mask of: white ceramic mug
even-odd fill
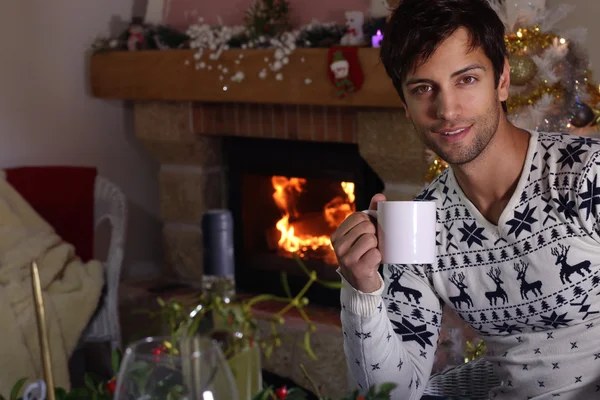
[[[382,256],[382,263],[387,264],[434,264],[436,255],[436,203],[431,201],[386,201],[377,203],[377,210],[368,210],[362,211],[377,219],[377,227],[378,247]]]

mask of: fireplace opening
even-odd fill
[[[303,142],[282,140],[240,138],[226,138],[225,151],[228,168],[228,181],[229,207],[232,211],[235,223],[236,283],[241,293],[272,293],[279,296],[286,295],[281,282],[281,272],[285,270],[292,293],[299,291],[307,281],[307,277],[294,258],[297,254],[308,268],[316,271],[320,279],[340,281],[336,271],[337,261],[330,243],[330,236],[344,219],[354,211],[366,208],[372,195],[383,190],[383,183],[362,158],[356,144]],[[339,306],[339,291],[334,290],[315,284],[307,294],[311,302],[327,306]]]
[[[267,229],[265,233],[270,250],[276,250],[278,255],[285,257],[291,257],[295,253],[302,259],[319,259],[328,264],[335,265],[336,259],[331,244],[330,237],[338,226],[343,222],[345,218],[356,210],[355,203],[354,182],[336,182],[320,179],[310,179],[299,177],[290,177],[275,175],[270,178],[272,186],[272,198],[280,213],[280,217],[275,223],[266,219]],[[246,176],[243,183],[245,189],[250,190],[254,187],[253,180],[250,176]]]

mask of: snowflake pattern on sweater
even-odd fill
[[[389,381],[399,384],[393,396],[399,399],[419,399],[429,378],[440,329],[442,304],[447,305],[484,337],[488,351],[485,357],[491,362],[503,384],[490,392],[489,397],[497,399],[537,399],[559,397],[563,399],[600,398],[600,225],[600,141],[572,135],[530,132],[531,136],[524,168],[514,193],[499,219],[497,226],[486,220],[466,197],[449,169],[432,182],[416,199],[424,201],[435,201],[437,205],[437,263],[432,265],[385,265],[383,272],[385,286],[376,293],[364,294],[346,286],[342,289],[342,320],[345,336],[344,344],[350,370],[360,388]]]

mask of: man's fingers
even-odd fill
[[[370,222],[368,215],[361,212],[356,212],[351,215],[347,217],[331,236],[331,242],[334,243],[340,240],[344,236],[351,230],[363,222]]]
[[[370,203],[369,210],[377,210],[377,203],[380,202],[386,201],[386,197],[383,194],[379,193],[373,196]]]
[[[365,255],[368,251],[377,247],[377,239],[375,235],[370,233],[364,233],[357,239],[353,246],[350,247],[348,251],[339,254],[339,263],[347,268],[353,269],[357,267],[360,259]]]
[[[357,241],[363,234],[369,234],[376,235],[376,227],[371,221],[367,220],[362,222],[355,226],[351,229],[344,235],[339,238],[339,242],[332,238],[332,242],[337,256],[339,257],[347,253],[350,249]]]
[[[362,256],[360,260],[362,264],[373,267],[373,268],[378,269],[380,264],[381,264],[382,258],[380,251],[376,248],[368,250],[363,256]]]

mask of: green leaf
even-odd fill
[[[160,296],[159,298],[158,296],[157,301],[160,307],[165,307],[165,303],[163,299]]]
[[[92,392],[92,400],[99,400],[98,397],[98,396],[97,392]]]
[[[17,381],[17,382],[13,387],[10,394],[10,400],[17,400],[17,398],[24,384],[27,382],[28,378],[22,378]]]
[[[65,389],[60,387],[56,387],[58,388],[55,388],[55,394],[56,400],[65,400],[67,393]]]
[[[292,388],[288,390],[288,395],[284,398],[287,400],[306,400],[307,398],[307,394],[302,390],[298,388]]]
[[[397,387],[397,384],[391,383],[384,383],[379,386],[379,393],[385,395],[389,395],[393,389]]]
[[[367,395],[368,398],[371,398],[375,396],[376,391],[376,387],[377,386],[373,385],[369,388]]]
[[[252,400],[268,400],[269,398],[270,393],[272,393],[273,388],[274,387],[270,386],[266,388],[253,395]]]
[[[85,385],[88,389],[92,391],[95,390],[95,383],[90,375],[86,373],[84,376],[84,379]]]
[[[75,388],[77,389],[73,389],[65,396],[65,400],[84,400],[89,399],[89,393],[87,389],[83,388]]]
[[[120,350],[118,349],[114,349],[111,355],[111,364],[113,372],[113,374],[117,374],[119,372],[121,361],[122,355]]]

